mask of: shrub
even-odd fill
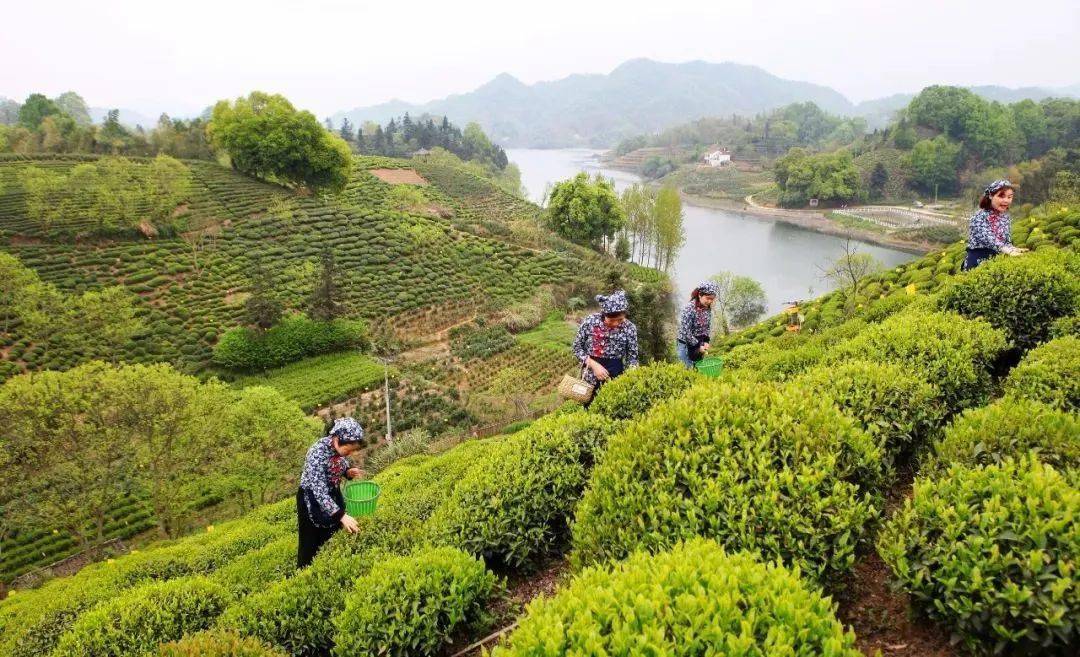
[[[398,460],[413,455],[427,453],[429,447],[436,438],[424,429],[413,429],[397,434],[392,443],[388,443],[375,448],[366,456],[365,467],[369,475],[377,474]]]
[[[1069,336],[1080,337],[1080,313],[1061,318],[1051,324],[1050,337],[1057,338]]]
[[[680,396],[686,390],[700,377],[680,364],[656,364],[633,369],[601,387],[590,407],[591,412],[598,413],[615,420],[627,420],[635,418],[643,414],[660,402]]]
[[[426,533],[438,544],[456,547],[472,554],[519,566],[549,551],[556,542],[567,533],[567,522],[582,491],[595,457],[615,427],[611,420],[594,414],[573,414],[540,419],[528,428],[497,443],[472,466],[432,515]]]
[[[295,534],[290,534],[242,556],[214,573],[212,579],[224,586],[236,595],[245,595],[262,589],[266,586],[289,577],[295,572],[297,555],[297,540]]]
[[[1080,256],[1051,249],[1047,249],[1016,258],[995,258],[975,269],[956,277],[950,287],[944,292],[941,303],[943,307],[970,318],[982,317],[992,325],[1005,331],[1011,343],[1026,350],[1047,339],[1051,325],[1056,319],[1074,314],[1080,307]]]
[[[332,646],[333,619],[356,578],[366,574],[378,553],[399,553],[412,548],[420,538],[419,528],[452,489],[454,484],[493,444],[483,441],[468,441],[445,453],[431,457],[415,456],[398,462],[375,478],[382,488],[378,508],[375,515],[359,518],[360,530],[355,536],[340,532],[324,546],[310,567],[297,572],[294,576],[250,595],[230,607],[219,620],[217,626],[257,637],[294,655],[305,655],[328,651]]]
[[[832,655],[836,657],[858,657],[853,635],[835,617],[831,601],[802,582],[797,574],[775,564],[763,564],[747,554],[726,555],[715,542],[696,538],[659,555],[637,554],[614,566],[587,569],[553,597],[531,603],[526,615],[504,646],[496,648],[492,657],[539,655],[631,654],[639,651],[672,656],[721,655]]]
[[[353,592],[346,597],[343,611],[335,618],[336,635],[333,654],[339,657],[378,655],[400,656],[437,654],[452,632],[464,623],[478,617],[496,585],[496,577],[487,571],[483,562],[453,548],[428,548],[408,556],[391,558],[375,564],[367,575],[357,580]]]
[[[824,398],[811,398],[796,389],[778,389],[767,384],[698,384],[679,399],[655,408],[650,414],[613,437],[577,509],[573,533],[574,561],[577,566],[623,558],[636,549],[663,550],[686,538],[699,535],[714,538],[727,549],[758,551],[768,559],[779,558],[815,578],[849,569],[853,562],[855,547],[867,523],[876,516],[873,491],[881,481],[882,457],[876,442]]]
[[[763,343],[754,343],[735,348],[725,356],[725,368],[733,372],[740,378],[754,378],[767,381],[783,381],[791,378],[814,366],[823,359],[826,353],[819,344],[803,339],[786,349],[783,341],[777,340]]]
[[[1037,401],[1006,397],[986,407],[967,410],[948,427],[941,441],[935,445],[930,471],[941,471],[955,464],[970,466],[1000,463],[1006,459],[1021,456],[1030,450],[1037,450],[1040,461],[1061,468],[1080,468],[1080,419],[1075,414],[1056,409]]]
[[[181,638],[184,634],[206,628],[225,608],[229,595],[224,588],[202,577],[193,577],[140,586],[108,601],[81,615],[59,641],[55,653],[69,657],[105,657],[138,656],[156,649],[159,643]]]
[[[250,371],[258,371],[282,366],[309,356],[353,348],[368,349],[367,327],[362,321],[338,319],[326,322],[318,322],[301,315],[295,315],[284,319],[270,329],[260,332],[246,327],[234,328],[222,335],[213,352],[213,362],[226,368]]]
[[[929,616],[947,624],[971,648],[1011,654],[1066,654],[1078,639],[1080,610],[1080,580],[1076,577],[1080,561],[1080,491],[1049,466],[1026,458],[973,469],[955,465],[938,479],[917,478],[913,496],[885,526],[878,541],[878,550],[898,581]]]
[[[1039,400],[1071,412],[1080,412],[1080,337],[1068,336],[1055,339],[1030,351],[1016,368],[1011,371],[1004,384],[1006,395]]]
[[[832,399],[841,410],[850,416],[879,440],[885,453],[893,457],[910,446],[926,438],[942,419],[944,410],[936,399],[937,390],[900,366],[892,363],[876,363],[857,360],[817,367],[794,379],[792,385],[806,386],[813,394],[820,394]]]
[[[853,359],[895,363],[917,373],[936,387],[948,411],[955,411],[970,406],[982,404],[989,395],[991,383],[989,368],[1006,345],[1003,334],[982,321],[965,319],[953,313],[931,312],[909,310],[894,315],[878,325],[869,327],[853,338],[836,346],[830,353],[828,359],[832,363]]]
[[[162,644],[157,652],[158,657],[286,657],[285,653],[277,650],[251,637],[243,637],[233,633],[221,631],[204,631],[186,637],[178,641]]]

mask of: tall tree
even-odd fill
[[[673,187],[663,187],[657,195],[653,210],[655,217],[654,223],[656,232],[656,258],[654,263],[655,267],[664,271],[669,270],[686,239],[681,199],[678,190]]]
[[[844,242],[843,253],[822,269],[822,275],[833,282],[840,289],[845,293],[846,308],[849,313],[854,312],[863,281],[865,277],[881,269],[883,264],[868,253],[859,252],[850,239]]]
[[[625,224],[625,213],[615,193],[613,184],[598,174],[592,181],[586,173],[580,173],[574,178],[555,184],[549,195],[546,214],[548,225],[559,234],[572,241],[599,249],[602,240],[612,237]]]
[[[54,102],[43,95],[38,93],[30,94],[19,110],[19,123],[23,126],[30,129],[37,129],[45,117],[62,113],[60,109]]]
[[[251,296],[245,301],[245,309],[248,324],[263,330],[269,329],[277,323],[281,317],[283,310],[282,304],[270,293],[272,288],[268,273],[259,261],[256,261],[251,278]]]
[[[762,285],[752,278],[735,274],[726,270],[711,277],[711,280],[717,284],[717,294],[714,309],[726,336],[731,330],[747,326],[756,322],[765,313],[767,298]]]
[[[92,121],[86,102],[79,94],[73,91],[69,91],[63,93],[54,100],[56,106],[65,114],[71,118],[78,124],[83,126],[87,126],[91,125]]]
[[[341,315],[341,306],[338,300],[338,290],[336,281],[337,271],[332,252],[328,249],[323,254],[321,260],[321,268],[311,298],[309,310],[311,318],[317,321],[329,321]]]
[[[354,141],[355,137],[352,124],[350,122],[347,117],[344,118],[339,132],[342,139],[348,142]]]
[[[316,191],[324,189],[339,191],[345,187],[351,168],[351,153],[347,144],[323,128],[310,112],[296,110],[285,97],[255,91],[245,98],[238,98],[235,102],[221,101],[215,105],[212,118],[207,129],[215,146],[226,153],[237,170],[259,177],[274,179],[295,187],[303,186]]]

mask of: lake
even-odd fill
[[[671,274],[680,297],[686,299],[694,287],[715,273],[725,270],[750,277],[761,283],[767,295],[769,315],[779,312],[788,301],[818,296],[836,287],[821,277],[821,268],[843,253],[844,239],[737,212],[684,204],[687,241],[674,264]],[[507,154],[521,169],[522,179],[531,199],[538,203],[542,201],[548,185],[585,171],[591,174],[598,172],[614,181],[616,189],[621,191],[641,178],[629,172],[603,168],[597,159],[601,151],[582,149],[508,149]],[[893,267],[918,257],[909,253],[880,246],[856,242],[859,251],[869,253],[886,267]]]

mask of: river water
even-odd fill
[[[844,239],[799,228],[791,225],[736,212],[684,204],[687,241],[673,266],[671,274],[681,298],[686,298],[695,286],[717,272],[726,270],[753,278],[762,284],[767,296],[769,315],[779,312],[788,301],[817,296],[832,289],[834,285],[821,277],[821,268],[843,253]],[[508,149],[507,154],[519,167],[531,200],[541,203],[549,185],[585,171],[591,174],[598,172],[614,181],[619,192],[640,179],[629,172],[602,168],[597,159],[600,151],[581,149]],[[858,250],[870,254],[886,267],[893,267],[915,258],[912,254],[884,247],[856,242]]]

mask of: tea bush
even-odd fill
[[[971,466],[999,463],[1007,459],[1022,456],[1030,450],[1037,450],[1039,460],[1058,468],[1080,468],[1080,418],[1074,413],[1060,410],[1034,400],[1006,397],[986,407],[967,410],[946,429],[943,438],[934,446],[934,456],[927,468],[932,472],[944,470],[955,464]]]
[[[435,655],[457,628],[479,617],[486,601],[496,588],[496,579],[479,560],[453,548],[427,548],[407,556],[390,558],[376,563],[367,575],[357,580],[351,593],[346,596],[343,610],[335,618],[334,655],[338,657],[361,657],[369,655],[384,655],[406,657],[413,655]]]
[[[944,411],[937,399],[937,390],[898,364],[854,360],[832,365],[819,366],[794,379],[791,385],[805,387],[810,395],[822,395],[833,400],[840,409],[858,422],[862,427],[880,440],[884,453],[893,458],[906,449],[926,439],[942,420]]]
[[[1080,337],[1080,312],[1067,317],[1060,318],[1051,325],[1050,334],[1050,338],[1057,338],[1069,336]]]
[[[882,453],[875,440],[833,406],[831,399],[809,397],[797,389],[778,389],[770,385],[709,383],[696,386],[678,399],[660,406],[613,437],[578,506],[573,531],[573,562],[579,566],[623,558],[636,549],[661,550],[697,535],[716,539],[726,549],[751,551],[798,566],[815,580],[848,570],[853,563],[856,544],[878,512],[876,492],[882,480]]]
[[[1019,257],[994,258],[975,269],[957,276],[944,293],[941,302],[943,308],[955,311],[968,318],[983,318],[992,325],[1004,331],[1012,344],[1026,350],[1047,339],[1053,321],[1076,313],[1080,306],[1080,255],[1072,254],[1054,249],[1045,249]]]
[[[818,363],[825,357],[826,351],[817,343],[808,339],[803,339],[785,348],[784,341],[757,343],[736,347],[724,356],[726,370],[731,372],[738,378],[752,378],[767,381],[785,381],[799,374]]]
[[[1018,365],[1009,374],[1004,385],[1006,395],[1042,401],[1074,413],[1080,412],[1080,337],[1068,336],[1055,339],[1030,351]]]
[[[572,414],[539,420],[526,429],[495,444],[462,478],[432,516],[426,531],[435,543],[456,547],[472,554],[518,566],[522,566],[550,551],[559,539],[567,535],[568,521],[585,485],[595,457],[602,449],[616,425],[605,417],[592,414]]]
[[[951,412],[985,403],[991,388],[990,367],[998,355],[1007,346],[1004,335],[982,320],[966,320],[954,313],[928,312],[918,309],[905,311],[890,317],[880,324],[868,328],[830,351],[828,361],[832,363],[855,359],[894,363],[914,371],[936,387],[947,410]]]
[[[270,329],[261,332],[248,328],[237,328],[224,333],[214,349],[214,362],[221,366],[237,370],[258,371],[282,366],[309,356],[350,349],[366,349],[369,345],[364,322],[357,320],[334,320],[327,322],[316,322],[303,315],[296,315],[284,319]]]
[[[642,415],[660,402],[678,397],[695,382],[703,379],[699,375],[679,364],[655,364],[632,369],[601,387],[591,405],[589,410],[616,420],[629,420]]]
[[[81,615],[61,637],[54,654],[70,657],[136,657],[155,650],[161,642],[179,639],[186,633],[205,629],[223,611],[229,599],[229,594],[224,588],[200,576],[144,585],[127,592]]]
[[[972,469],[955,465],[936,479],[917,478],[913,495],[883,529],[878,541],[878,550],[899,583],[929,616],[946,624],[973,650],[998,654],[1069,654],[1078,641],[1080,608],[1080,491],[1050,466],[1025,458]]]
[[[156,657],[286,657],[285,653],[277,650],[251,637],[243,637],[234,633],[210,630],[193,634],[178,641],[161,644]]]
[[[496,648],[492,657],[547,655],[614,655],[648,653],[675,657],[705,655],[831,655],[835,657],[859,657],[852,634],[835,617],[832,601],[800,580],[799,573],[774,564],[762,563],[745,553],[727,555],[715,542],[698,538],[677,545],[669,551],[654,555],[637,553],[615,566],[588,568],[553,597],[536,600],[505,644]]]

